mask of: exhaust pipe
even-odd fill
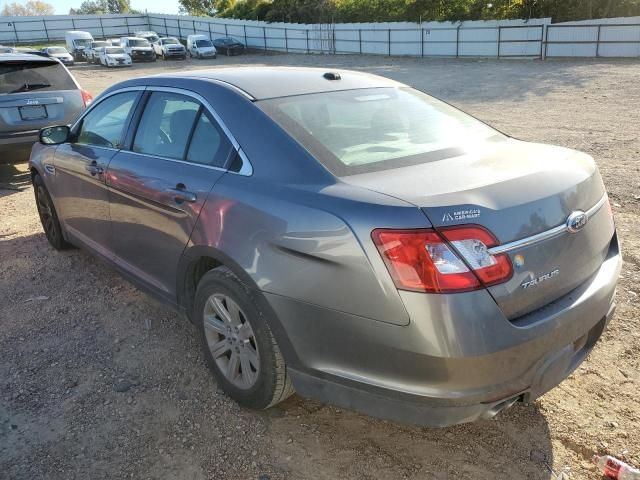
[[[499,413],[504,410],[509,408],[515,404],[521,397],[521,395],[517,395],[501,402],[495,405],[481,415],[481,418],[488,420],[493,418]]]

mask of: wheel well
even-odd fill
[[[209,271],[223,265],[221,262],[211,257],[205,257],[201,257],[191,263],[187,269],[183,292],[184,290],[184,302],[189,319],[192,321],[191,314],[193,307],[196,293],[198,285],[202,277]]]
[[[35,176],[39,174],[39,173],[35,167],[31,167],[30,170],[30,174],[31,182],[33,183]]]

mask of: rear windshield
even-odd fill
[[[476,119],[428,95],[410,88],[376,88],[340,91],[270,99],[257,102],[258,106],[272,118],[333,173],[338,176],[377,171],[433,161],[458,155],[475,143],[504,138],[504,136]]]
[[[164,45],[170,45],[177,44],[181,43],[175,38],[171,37],[161,40]]]
[[[107,54],[124,54],[125,52],[125,50],[123,48],[119,47],[107,47],[106,46],[105,51]]]
[[[203,48],[212,47],[212,42],[209,40],[197,40],[196,42],[196,46],[199,48]]]
[[[129,40],[129,45],[132,47],[149,47],[150,45],[148,41],[143,39],[131,39],[133,40]]]
[[[73,90],[77,88],[72,79],[63,66],[58,63],[22,61],[13,61],[0,62],[0,94],[36,91]]]

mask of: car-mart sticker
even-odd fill
[[[448,212],[443,215],[442,221],[447,222],[465,220],[474,219],[480,217],[480,209],[462,209],[464,210],[459,210],[451,212]]]

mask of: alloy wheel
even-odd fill
[[[204,310],[204,329],[208,346],[214,360],[221,373],[236,387],[245,390],[250,389],[257,381],[259,374],[259,356],[257,342],[252,328],[246,316],[237,303],[227,295],[221,294],[213,294],[207,300]]]

